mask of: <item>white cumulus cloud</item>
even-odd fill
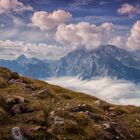
[[[126,45],[129,49],[134,50],[140,49],[140,20],[138,20],[133,26],[131,30],[130,34],[127,41]]]
[[[27,6],[23,4],[23,3],[16,0],[0,0],[0,14],[11,12],[16,12],[17,13],[25,11],[30,11],[34,9],[30,6],[28,4]]]
[[[109,42],[109,44],[114,45],[118,47],[123,48],[125,47],[126,40],[127,39],[121,36],[116,36],[112,38]]]
[[[121,6],[117,11],[120,15],[129,15],[129,17],[131,17],[136,14],[140,14],[140,7],[138,5],[136,6],[131,5],[131,4],[126,3],[122,5]]]
[[[61,24],[64,23],[69,20],[72,16],[70,13],[60,9],[56,11],[54,11],[51,13],[44,11],[39,11],[35,12],[31,18],[32,24],[32,25],[41,29],[42,30],[50,30],[55,28]]]
[[[56,40],[64,44],[72,46],[74,48],[84,46],[88,48],[88,49],[96,47],[101,44],[103,43],[103,44],[108,42],[110,37],[114,30],[114,25],[111,23],[104,23],[99,26],[94,25],[96,24],[91,24],[87,22],[80,22],[76,24],[68,24],[70,25],[65,24],[61,24],[57,29],[56,36]]]

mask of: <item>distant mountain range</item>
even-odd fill
[[[122,79],[129,80],[135,82],[140,82],[140,57],[139,53],[135,52],[130,52],[111,45],[105,45],[97,48],[93,50],[88,50],[84,48],[81,48],[73,51],[59,60],[53,61],[46,60],[42,60],[35,58],[27,58],[27,57],[23,55],[19,56],[16,60],[0,60],[0,66],[8,67],[8,68],[25,76],[28,76],[34,78],[44,78],[56,76],[60,77],[61,76],[78,76],[82,79],[93,79],[96,77],[101,77],[108,76],[112,78]]]

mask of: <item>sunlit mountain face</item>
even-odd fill
[[[73,76],[77,77],[82,80],[91,80],[95,79],[99,77],[109,77],[113,79],[129,80],[130,81],[135,83],[139,83],[140,81],[140,61],[138,56],[134,56],[136,52],[132,51],[127,51],[123,49],[121,49],[115,46],[108,45],[104,45],[99,47],[95,49],[90,50],[85,48],[76,49],[65,56],[58,60],[53,61],[47,60],[41,60],[33,57],[31,58],[27,58],[27,57],[23,55],[19,56],[16,60],[0,60],[0,65],[6,67],[23,75],[26,76],[33,78],[47,78],[54,77],[69,76]]]
[[[138,105],[139,96],[140,70],[140,0],[61,0],[4,0],[0,0],[0,66],[7,67],[13,71],[20,73],[22,75],[38,79],[43,79],[74,90],[83,91],[89,94],[95,93],[94,95],[110,102],[114,102],[117,104],[129,104]],[[94,90],[98,83],[101,84],[101,89]],[[84,81],[88,82],[85,88]],[[103,83],[109,83],[106,85]]]

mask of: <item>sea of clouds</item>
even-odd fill
[[[58,78],[54,78],[46,79],[45,81],[49,83],[61,86],[75,91],[87,93],[86,94],[92,95],[99,98],[111,103],[119,105],[131,105],[140,106],[140,84],[135,84],[131,82],[125,80],[121,80],[111,79],[107,77],[97,79],[88,81],[89,80],[80,80],[79,78],[75,77],[62,77]]]

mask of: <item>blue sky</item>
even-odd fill
[[[117,45],[118,47],[135,49],[139,49],[140,43],[138,40],[140,32],[139,30],[140,26],[140,0],[1,0],[0,5],[0,48],[1,52],[0,57],[3,58],[14,58],[21,54],[21,51],[29,56],[43,57],[42,58],[46,57],[52,59],[56,59],[64,55],[70,51],[76,48],[81,46],[85,46],[88,48],[93,48],[96,46],[103,44],[108,44]],[[133,48],[131,46],[131,44],[135,44]],[[54,51],[50,48],[55,48]],[[8,53],[10,49],[12,52]],[[46,53],[43,53],[45,49]]]
[[[140,5],[140,0],[38,0],[40,1],[34,0],[19,0],[22,2],[27,5],[31,5],[34,9],[34,11],[44,11],[53,12],[54,10],[61,9],[65,10],[69,12],[73,15],[74,18],[81,18],[81,20],[86,20],[86,17],[93,17],[88,20],[88,22],[100,24],[101,23],[104,21],[111,21],[116,24],[120,24],[128,26],[133,25],[140,17],[140,15],[134,15],[136,16],[132,18],[128,18],[127,14],[123,16],[118,14],[116,11],[122,4],[127,3],[134,5],[134,6],[139,5]],[[29,17],[32,12],[28,12],[28,15],[27,13],[25,14],[21,15],[21,17],[24,15],[24,19],[29,18]],[[94,17],[97,17],[102,18],[103,16],[104,20],[102,20],[94,21]],[[110,17],[111,19],[108,18]]]

